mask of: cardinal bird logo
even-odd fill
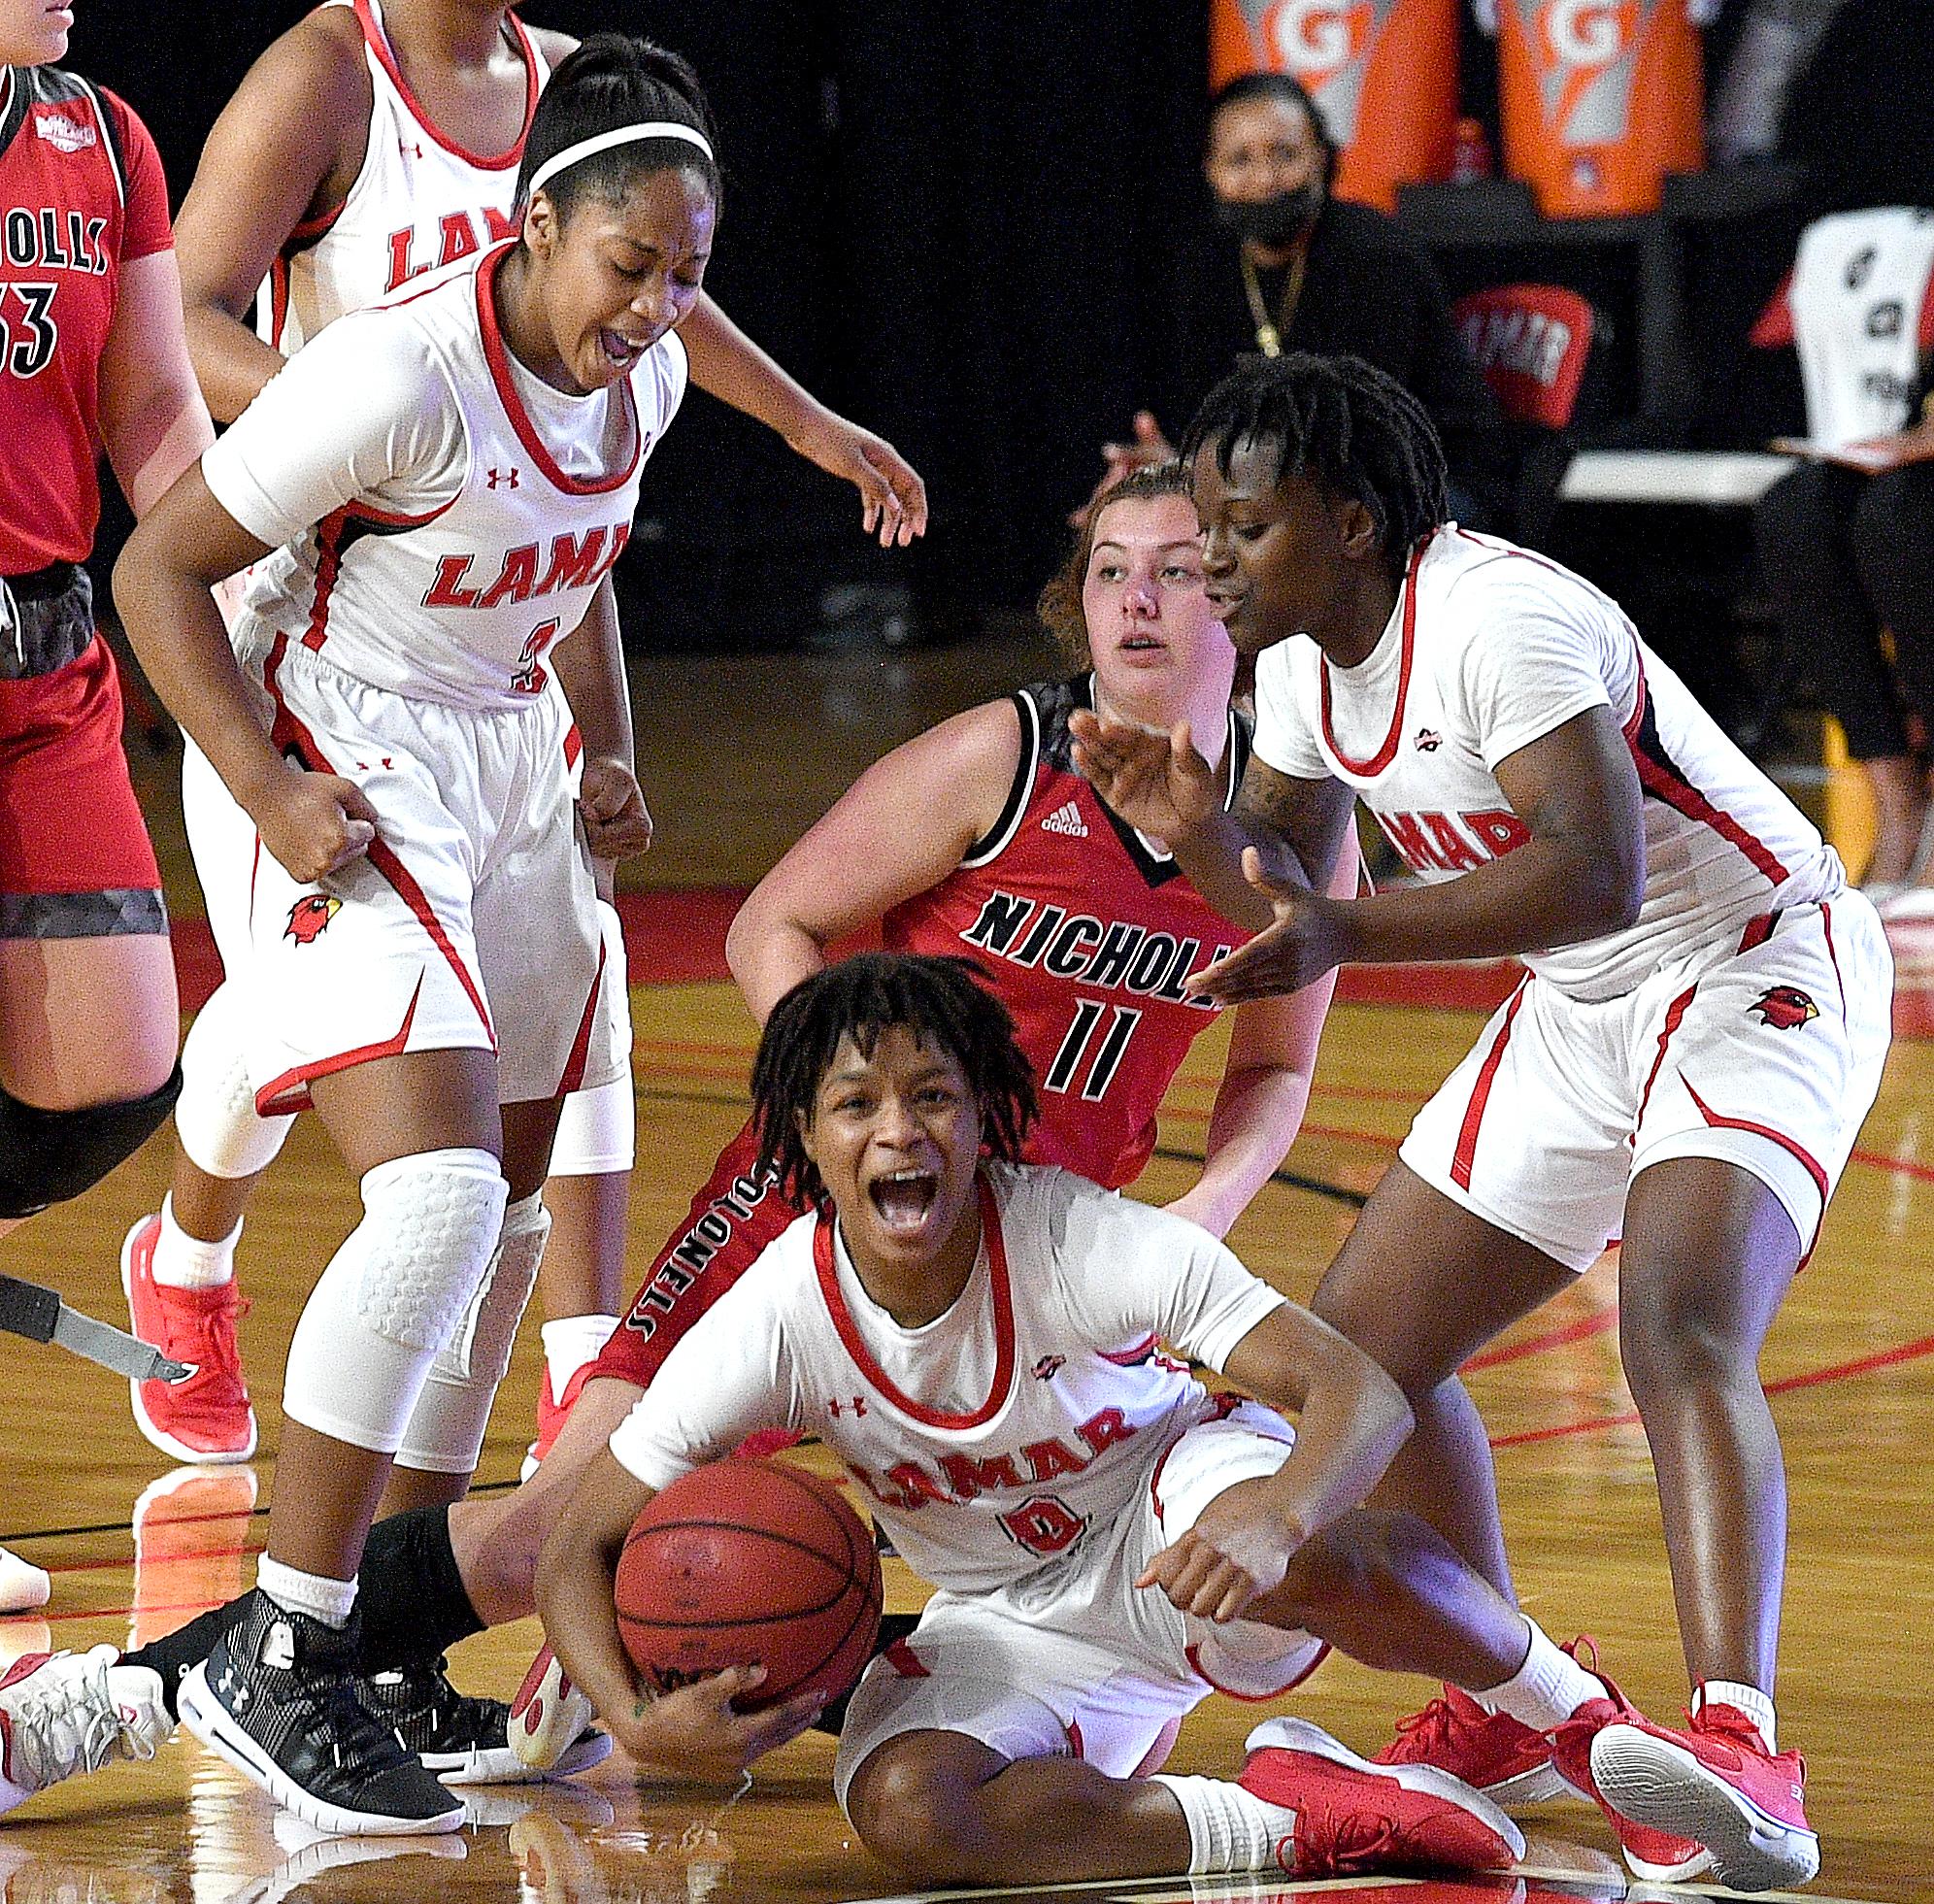
[[[290,909],[284,937],[294,939],[301,947],[313,944],[341,909],[342,901],[336,897],[319,894],[311,894],[297,900]]]
[[[1762,1023],[1775,1028],[1785,1029],[1794,1028],[1818,1016],[1818,1009],[1808,993],[1792,985],[1781,985],[1770,987],[1747,1009],[1760,1015]]]

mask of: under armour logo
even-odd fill
[[[1414,744],[1417,751],[1428,752],[1437,751],[1442,746],[1442,737],[1436,732],[1427,728],[1420,728],[1415,737]]]
[[[1050,1354],[1042,1356],[1034,1365],[1032,1372],[1036,1379],[1044,1381],[1051,1379],[1065,1364],[1065,1356],[1058,1354]]]
[[[854,1394],[847,1404],[837,1399],[831,1400],[827,1403],[828,1411],[833,1418],[838,1419],[842,1416],[843,1410],[849,1408],[855,1418],[862,1418],[868,1413],[865,1397]]]
[[[423,150],[419,142],[400,140],[398,146],[400,154],[405,157],[414,157],[419,160],[423,158]]]
[[[515,490],[519,487],[520,469],[517,466],[512,466],[503,472],[494,466],[487,470],[486,486],[493,491],[501,485]]]

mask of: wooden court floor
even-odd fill
[[[1810,1269],[1786,1304],[1764,1361],[1790,1470],[1793,1518],[1781,1698],[1784,1736],[1810,1755],[1810,1812],[1826,1849],[1815,1895],[1889,1901],[1934,1896],[1934,1732],[1925,1637],[1934,1608],[1934,1044],[1902,1041]],[[641,1785],[616,1761],[578,1785],[481,1792],[474,1825],[448,1840],[316,1841],[184,1737],[145,1765],[68,1783],[0,1823],[0,1900],[12,1904],[239,1904],[245,1899],[529,1899],[535,1904],[786,1904],[893,1896],[901,1887],[851,1845],[827,1792],[832,1742],[812,1734],[763,1762],[744,1793]],[[53,1571],[55,1598],[44,1617],[0,1621],[0,1652],[145,1638],[239,1590],[249,1580],[279,1434],[279,1362],[310,1280],[356,1218],[352,1187],[306,1119],[249,1219],[241,1273],[253,1306],[242,1326],[264,1439],[253,1470],[172,1472],[134,1431],[120,1384],[57,1353],[0,1337],[0,1540]],[[1472,1387],[1495,1437],[1501,1495],[1525,1604],[1553,1634],[1593,1633],[1609,1669],[1649,1710],[1670,1719],[1684,1695],[1648,1457],[1617,1365],[1616,1261],[1605,1261],[1563,1300],[1479,1359]],[[1038,670],[1020,651],[997,654],[732,662],[725,696],[696,663],[663,668],[639,695],[664,869],[678,882],[740,881],[755,873],[868,757],[936,714]],[[1418,1103],[1463,1052],[1481,1019],[1466,1011],[1352,1003],[1333,1013],[1305,1136],[1231,1239],[1247,1260],[1291,1295],[1307,1295]],[[714,983],[635,988],[641,1146],[631,1230],[640,1260],[654,1249],[741,1119],[751,1025],[728,986]],[[115,1257],[122,1232],[162,1194],[170,1155],[164,1135],[91,1194],[12,1238],[4,1267],[52,1284],[96,1315],[121,1314]],[[1612,1836],[1586,1808],[1556,1804],[1535,1818],[1527,1875],[1493,1886],[1350,1884],[1368,1895],[1428,1899],[1624,1898]],[[1364,1752],[1431,1689],[1331,1661],[1293,1705]],[[1164,1108],[1163,1149],[1136,1191],[1158,1201],[1188,1182],[1220,1059],[1211,1033]],[[538,1367],[533,1334],[505,1386],[479,1480],[504,1486],[528,1439]],[[528,1622],[467,1642],[453,1657],[460,1683],[508,1695],[536,1643]],[[1251,1712],[1213,1699],[1187,1724],[1173,1764],[1205,1772],[1234,1765]],[[724,746],[770,721],[798,749],[799,770],[781,790],[717,771]],[[1281,1884],[1097,1887],[1094,1897],[1284,1898]],[[156,766],[154,807],[178,912],[194,910]],[[888,1604],[916,1606],[918,1589],[892,1562]]]

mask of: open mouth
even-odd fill
[[[888,1230],[897,1233],[913,1233],[920,1228],[932,1209],[938,1194],[939,1181],[935,1173],[917,1170],[904,1170],[874,1180],[868,1192],[875,1209]]]
[[[609,328],[601,328],[599,334],[600,345],[608,361],[617,371],[627,372],[637,364],[648,347],[644,341],[630,339]]]

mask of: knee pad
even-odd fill
[[[394,1453],[437,1353],[455,1331],[491,1260],[503,1220],[507,1190],[496,1157],[479,1149],[452,1149],[402,1157],[375,1168],[361,1179],[364,1219],[334,1255],[306,1305],[290,1345],[283,1399],[284,1414],[320,1433],[373,1451]]]
[[[279,1152],[294,1120],[293,1115],[266,1119],[258,1116],[242,1050],[240,995],[233,985],[224,983],[209,999],[190,1026],[182,1053],[183,1091],[175,1113],[178,1136],[187,1159],[208,1176],[227,1180],[251,1176],[267,1168]]]
[[[163,1086],[146,1097],[70,1110],[51,1110],[24,1104],[0,1087],[0,1219],[20,1219],[83,1193],[138,1149],[167,1117],[182,1090],[182,1074],[179,1064]]]
[[[628,1070],[603,1086],[572,1092],[564,1100],[556,1130],[550,1166],[550,1175],[563,1177],[611,1175],[629,1171],[635,1162],[636,1102],[633,1082]]]
[[[437,1354],[396,1452],[398,1466],[434,1472],[467,1474],[474,1470],[482,1449],[494,1397],[508,1368],[517,1329],[534,1287],[552,1222],[538,1193],[508,1206],[497,1249],[452,1337]]]

